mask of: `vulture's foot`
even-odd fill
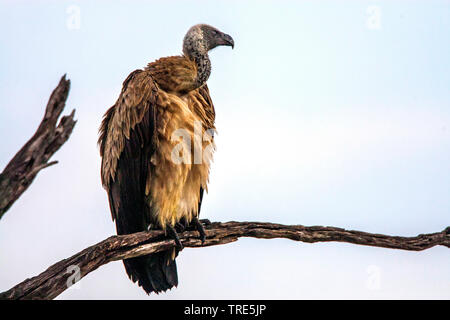
[[[168,236],[174,240],[175,240],[176,244],[177,247],[180,252],[184,247],[181,242],[177,232],[174,227],[170,226],[167,226],[167,232]]]
[[[180,221],[175,224],[175,230],[179,233],[181,233],[187,230],[187,226],[185,222],[184,221],[182,222]]]
[[[206,237],[206,233],[203,225],[201,221],[196,217],[195,216],[192,220],[192,222],[197,230],[200,234],[200,238],[202,245],[205,243]]]

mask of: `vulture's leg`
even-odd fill
[[[175,228],[169,225],[167,227],[167,232],[168,236],[174,240],[175,240],[176,244],[176,245],[180,252],[183,248],[184,248],[182,244]]]
[[[206,233],[203,224],[199,221],[198,217],[194,217],[192,220],[193,223],[195,227],[200,234],[200,239],[202,243],[202,246],[205,242],[206,238]]]

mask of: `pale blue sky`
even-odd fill
[[[235,49],[219,48],[211,53],[213,72],[208,83],[217,113],[217,150],[212,170],[210,192],[205,199],[201,215],[215,221],[248,220],[310,225],[329,225],[372,232],[405,235],[439,231],[449,225],[450,201],[450,1],[0,1],[0,133],[1,139],[0,168],[4,166],[36,129],[50,93],[65,72],[72,83],[66,114],[76,107],[78,122],[71,138],[53,158],[61,163],[41,172],[31,187],[0,221],[0,291],[42,271],[51,264],[107,237],[115,232],[99,173],[100,159],[96,144],[97,132],[103,113],[115,102],[123,81],[130,72],[162,56],[180,54],[182,37],[191,25],[202,22],[209,23],[232,35],[235,40]],[[180,287],[164,295],[147,297],[142,290],[128,280],[120,261],[103,267],[81,280],[78,288],[63,293],[60,298],[187,299],[196,298],[450,298],[450,257],[448,249],[440,247],[417,253],[334,243],[308,244],[279,240],[244,239],[230,245],[201,249],[185,249],[178,259]],[[369,6],[376,6],[381,14],[379,29],[367,28]],[[72,30],[67,27],[70,6],[80,8],[80,28]],[[379,285],[369,285],[374,278]]]

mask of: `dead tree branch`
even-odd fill
[[[29,186],[32,182],[40,170],[57,163],[57,161],[47,162],[51,157],[68,139],[73,129],[76,122],[74,118],[75,109],[70,115],[62,117],[58,125],[57,122],[59,117],[63,111],[70,87],[70,80],[66,80],[64,75],[51,95],[46,108],[44,117],[35,133],[32,137],[13,158],[0,175],[0,220],[4,214]]]
[[[110,262],[144,255],[168,249],[176,245],[174,240],[167,240],[162,231],[151,231],[127,235],[113,236],[74,255],[53,265],[38,276],[26,280],[7,291],[0,294],[0,299],[52,299],[56,297],[69,287],[70,277],[75,270],[79,270],[80,279],[101,266]],[[290,225],[284,225],[269,223],[247,222],[237,222],[219,223],[215,222],[206,227],[207,238],[204,246],[218,245],[236,241],[241,237],[249,237],[266,239],[283,238],[310,243],[336,241],[371,246],[416,251],[424,250],[439,245],[450,247],[450,226],[441,232],[420,235],[413,237],[401,237],[347,230],[333,227]],[[197,231],[187,231],[179,235],[184,247],[202,247]]]

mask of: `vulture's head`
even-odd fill
[[[219,46],[230,46],[234,49],[234,41],[232,37],[207,24],[199,24],[190,28],[184,38],[183,45],[183,53],[189,57],[193,57],[197,54],[206,55],[208,51]]]

